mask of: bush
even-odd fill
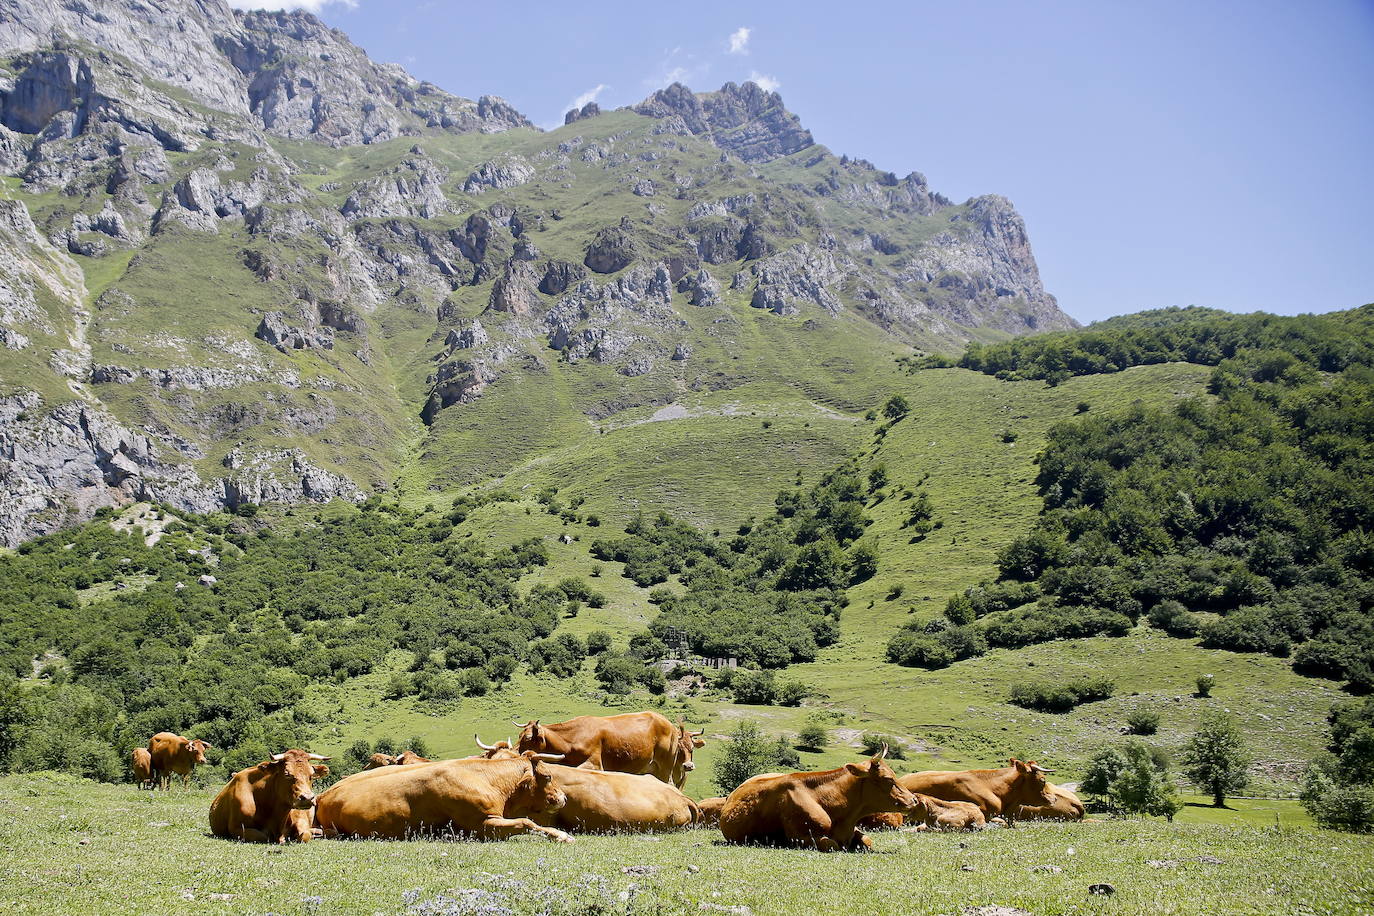
[[[1205,674],[1197,677],[1195,682],[1197,696],[1204,698],[1210,697],[1216,683],[1214,675],[1210,674]]]
[[[828,733],[825,727],[818,721],[813,719],[807,721],[799,733],[798,738],[798,746],[805,750],[818,752],[824,749],[828,742]]]
[[[586,642],[587,644],[587,650],[590,655],[598,655],[610,648],[612,644],[612,638],[610,632],[603,630],[595,630],[588,634]]]
[[[1330,829],[1362,833],[1374,832],[1374,785],[1346,785],[1332,784],[1323,791],[1303,798],[1303,805],[1319,826]]]
[[[1132,734],[1145,736],[1155,734],[1158,730],[1160,716],[1158,712],[1150,710],[1134,710],[1126,718],[1127,726]]]
[[[1164,815],[1170,822],[1182,805],[1168,776],[1169,762],[1165,753],[1140,741],[1130,740],[1117,747],[1102,749],[1093,756],[1080,788],[1114,814]]]
[[[910,405],[903,395],[899,394],[893,394],[884,405],[882,412],[884,417],[890,420],[896,421],[901,419],[909,413],[910,409]]]
[[[716,765],[713,782],[720,795],[727,795],[747,779],[768,771],[776,764],[776,745],[766,739],[755,722],[747,720],[740,723],[731,734]]]
[[[1150,611],[1147,618],[1151,626],[1175,636],[1186,638],[1197,636],[1201,631],[1201,625],[1196,616],[1187,611],[1180,602],[1172,600],[1158,602]]]
[[[738,704],[767,705],[772,704],[777,697],[772,672],[746,669],[737,669],[730,681],[734,702]]]
[[[1249,758],[1244,737],[1235,719],[1227,713],[1212,711],[1204,714],[1198,729],[1185,746],[1182,757],[1183,772],[1197,786],[1212,796],[1215,807],[1224,807],[1226,796],[1242,790],[1249,782],[1247,770]]]
[[[1046,712],[1059,713],[1068,711],[1083,703],[1106,699],[1114,693],[1115,685],[1110,678],[1093,678],[1073,681],[1061,684],[1020,682],[1012,685],[1009,695],[1010,702],[1021,707]]]
[[[878,734],[865,733],[861,737],[861,743],[864,753],[871,756],[880,753],[886,744],[888,758],[902,760],[906,759],[905,748],[900,742],[889,736]]]
[[[773,749],[773,755],[776,765],[785,769],[799,770],[801,763],[801,759],[786,737],[780,735]]]
[[[804,700],[813,693],[812,689],[797,681],[786,681],[777,686],[775,701],[779,706],[794,707],[801,706]]]
[[[906,629],[899,632],[889,641],[886,652],[888,660],[894,663],[910,667],[921,667],[931,669],[942,668],[957,661],[982,655],[986,652],[987,642],[981,631],[971,626],[949,626],[939,628],[932,632],[922,632]]]

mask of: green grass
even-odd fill
[[[1064,914],[1358,913],[1374,901],[1374,839],[1302,829],[1129,820],[1076,824],[1035,824],[974,834],[884,833],[875,836],[875,853],[829,855],[806,851],[726,846],[711,828],[658,836],[585,836],[566,846],[523,837],[502,843],[327,841],[282,848],[247,845],[208,837],[205,815],[214,788],[156,794],[45,775],[0,778],[0,899],[13,914],[162,913],[403,914],[439,895],[473,887],[495,892],[517,913],[706,913],[744,906],[757,915],[857,911],[876,914],[956,914],[973,905],[1016,906],[1041,916]],[[1116,887],[1112,897],[1088,896],[1088,885],[1106,882]],[[650,875],[626,875],[629,865],[656,868]]]

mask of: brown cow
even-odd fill
[[[555,841],[572,842],[572,837],[560,830],[536,824],[530,816],[549,814],[566,804],[566,794],[555,784],[544,761],[557,757],[533,754],[519,758],[498,760],[470,759],[447,760],[414,766],[392,766],[355,774],[327,789],[317,800],[316,818],[325,836],[356,836],[400,839],[414,834],[450,831],[498,840],[519,833],[539,833]]]
[[[718,825],[721,812],[727,799],[726,797],[710,797],[697,802],[699,814],[699,823],[710,826]]]
[[[363,768],[363,771],[373,770],[379,767],[397,765],[412,765],[431,762],[429,758],[423,757],[410,750],[405,750],[401,755],[389,755],[382,753],[375,753],[371,755],[367,763]]]
[[[474,738],[478,746],[482,749],[483,753],[476,755],[471,755],[468,759],[509,759],[520,755],[514,750],[514,745],[509,739],[499,740],[495,743],[490,745],[484,743],[478,734],[474,734]]]
[[[823,852],[871,847],[871,841],[855,826],[862,817],[876,812],[906,810],[916,803],[915,797],[898,782],[895,774],[883,760],[885,749],[863,764],[849,764],[833,770],[807,773],[761,775],[745,781],[728,796],[720,817],[720,828],[727,842],[812,846]]]
[[[190,739],[168,732],[160,732],[150,739],[148,747],[156,780],[161,788],[170,790],[171,774],[182,775],[184,787],[189,785],[189,780],[195,766],[206,763],[205,750],[213,746],[200,739]]]
[[[691,825],[698,817],[697,805],[677,788],[648,774],[634,774],[552,765],[547,768],[557,786],[567,796],[565,805],[552,813],[533,816],[537,822],[575,832],[615,833],[628,832],[633,833],[676,830]]]
[[[1017,809],[1016,815],[1017,819],[1034,820],[1055,820],[1076,821],[1083,820],[1086,808],[1076,794],[1059,786],[1050,785],[1049,787],[1054,797],[1054,803],[1050,805],[1022,806]]]
[[[1008,767],[992,770],[942,771],[925,771],[903,776],[900,781],[903,786],[912,792],[931,796],[939,800],[971,802],[979,807],[987,819],[1000,816],[1013,823],[1017,809],[1024,805],[1051,805],[1054,800],[1044,776],[1049,772],[1032,761],[1026,763],[1011,757]]]
[[[213,835],[251,842],[274,842],[280,844],[290,841],[309,842],[312,836],[310,811],[316,800],[313,790],[313,780],[328,775],[328,767],[312,763],[331,758],[292,748],[255,766],[236,772],[213,800],[208,816]]]
[[[522,725],[516,748],[519,752],[551,753],[564,755],[567,765],[638,774],[646,773],[681,788],[694,767],[692,756],[695,749],[705,746],[701,736],[705,732],[690,732],[684,722],[676,726],[658,712],[647,711],[606,717],[584,716],[551,725],[541,725],[537,719]]]
[[[151,755],[147,748],[134,748],[131,755],[131,768],[136,785],[140,790],[146,786],[152,789],[153,777],[153,771]]]

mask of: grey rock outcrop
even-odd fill
[[[359,183],[351,193],[341,209],[342,214],[349,218],[370,218],[413,217],[430,219],[452,211],[454,207],[443,192],[443,186],[448,178],[448,171],[422,155],[411,155],[385,175]]]
[[[489,189],[505,189],[519,186],[533,179],[536,174],[535,170],[523,157],[512,155],[482,163],[478,168],[469,175],[464,184],[463,189],[466,193],[480,194]]]
[[[606,227],[600,230],[589,246],[584,259],[585,266],[598,273],[607,274],[621,270],[633,263],[638,253],[635,239],[631,232],[621,225]]]
[[[574,108],[569,110],[565,115],[564,125],[568,125],[580,120],[586,120],[597,116],[601,114],[600,107],[595,101],[586,103],[581,109]]]
[[[765,91],[752,81],[739,85],[729,81],[718,92],[697,94],[680,83],[673,83],[632,108],[635,112],[657,118],[679,120],[691,134],[706,136],[716,145],[748,162],[765,162],[795,153],[814,145],[814,140],[795,115],[787,111],[778,93]]]

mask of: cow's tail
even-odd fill
[[[690,823],[694,825],[698,825],[703,823],[703,814],[697,803],[689,798],[688,803],[691,815],[691,819]]]

